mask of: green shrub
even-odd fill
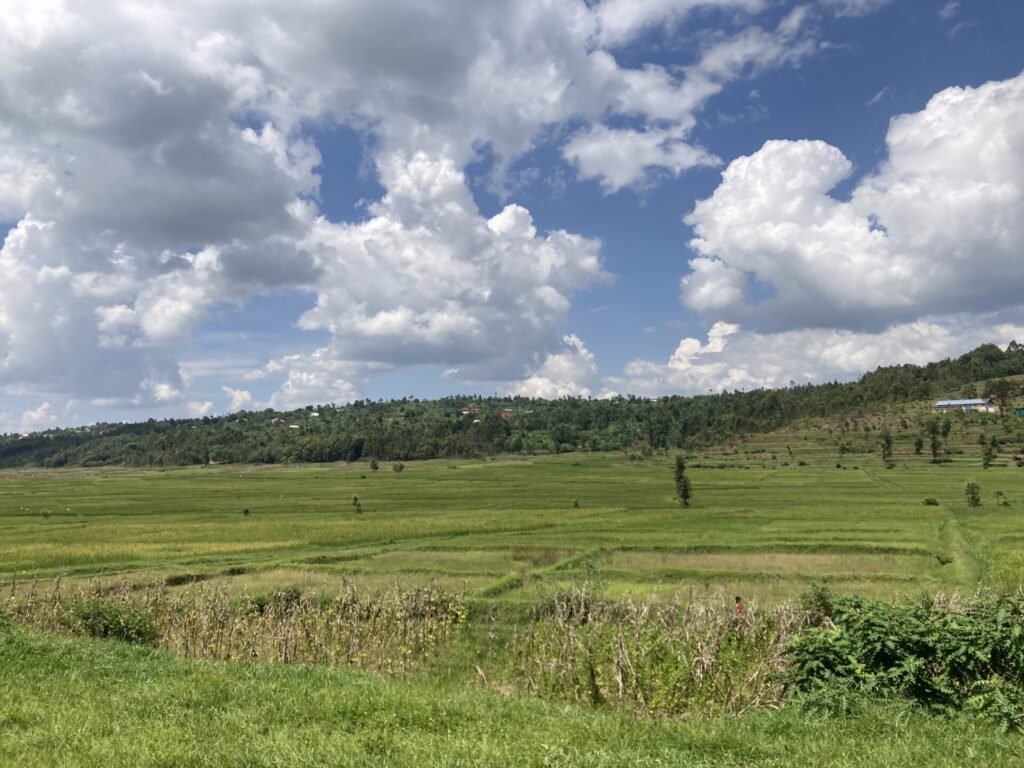
[[[894,605],[855,597],[831,598],[831,622],[826,626],[810,626],[790,641],[785,655],[788,663],[785,679],[790,695],[813,705],[828,707],[860,695],[912,701],[934,710],[949,713],[969,709],[998,719],[1005,728],[1018,728],[1024,720],[1024,596],[982,596],[960,603],[926,599]]]
[[[938,500],[932,497],[924,498],[923,504],[927,506],[939,506]]]
[[[808,623],[812,625],[821,625],[825,619],[831,619],[834,609],[834,596],[829,587],[815,583],[799,596],[799,607],[806,615]]]
[[[979,484],[973,481],[970,481],[965,486],[965,500],[968,507],[976,508],[981,506],[981,492]]]
[[[82,599],[73,603],[64,620],[71,630],[99,638],[110,638],[141,645],[155,645],[159,637],[159,632],[153,615],[143,607],[124,603],[101,599]]]

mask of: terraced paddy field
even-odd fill
[[[823,583],[836,592],[883,598],[1017,588],[1024,574],[1024,470],[1008,461],[986,470],[966,459],[941,465],[910,457],[889,468],[869,456],[839,467],[822,447],[798,461],[756,461],[733,447],[691,458],[693,504],[683,509],[673,496],[672,455],[636,462],[619,455],[582,454],[480,461],[409,463],[402,472],[353,464],[263,467],[225,466],[157,471],[117,469],[7,472],[0,474],[0,764],[33,766],[577,765],[812,766],[1013,765],[1024,761],[1019,709],[995,708],[996,723],[976,714],[937,716],[908,701],[852,700],[839,715],[806,708],[784,683],[791,645],[812,622],[794,598]],[[963,486],[972,479],[981,485],[982,507],[966,507]],[[935,611],[956,610],[957,597],[934,600]],[[734,615],[732,596],[743,595],[748,611]]]
[[[756,467],[743,455],[718,454],[715,466],[692,458],[693,506],[684,510],[673,497],[671,455],[636,463],[617,455],[585,454],[476,461],[408,463],[402,472],[356,464],[257,467],[222,466],[161,471],[101,470],[8,471],[0,474],[0,576],[5,582],[48,581],[63,573],[68,580],[128,580],[139,585],[164,582],[176,589],[192,589],[197,582],[220,584],[237,594],[293,587],[334,591],[346,583],[375,587],[439,584],[480,600],[533,601],[553,586],[585,582],[609,596],[739,594],[752,603],[768,604],[791,598],[815,583],[879,597],[975,587],[995,578],[1006,585],[1020,579],[1024,536],[1024,470],[1009,462],[983,470],[976,461],[933,464],[911,455],[890,469],[867,455],[842,465],[809,452],[805,461]],[[972,479],[981,484],[983,507],[967,508],[963,485]]]

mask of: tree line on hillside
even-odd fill
[[[0,466],[170,466],[215,463],[270,463],[355,461],[363,459],[400,460],[572,451],[693,449],[749,434],[773,431],[802,418],[838,416],[869,410],[885,403],[915,401],[941,396],[990,394],[1006,402],[1024,393],[1024,384],[1006,377],[1024,376],[1024,346],[1012,343],[1004,350],[988,343],[958,358],[926,364],[882,367],[851,383],[829,383],[685,397],[538,400],[520,397],[449,397],[433,400],[357,401],[345,406],[319,405],[293,411],[246,411],[219,417],[155,420],[129,424],[101,423],[87,427],[51,430],[26,436],[0,435]],[[974,384],[987,381],[981,393]]]

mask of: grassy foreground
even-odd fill
[[[1009,766],[1024,762],[1024,743],[1019,736],[1002,736],[984,723],[934,717],[907,709],[873,704],[842,720],[822,718],[791,709],[704,721],[641,719],[433,683],[391,681],[357,671],[262,664],[231,664],[188,661],[118,642],[52,637],[9,626],[0,628],[0,765],[33,766],[536,766]]]

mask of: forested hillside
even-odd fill
[[[883,366],[852,383],[833,383],[690,397],[672,396],[654,400],[632,397],[598,400],[571,398],[551,401],[522,398],[451,397],[435,400],[357,401],[346,406],[314,405],[292,412],[255,411],[198,419],[175,419],[52,430],[27,436],[0,436],[0,466],[161,466],[232,462],[275,463],[375,459],[396,460],[490,455],[501,453],[696,448],[738,435],[770,431],[802,418],[841,415],[873,409],[884,403],[917,401],[935,397],[990,395],[1008,403],[1024,394],[1024,383],[1005,378],[1024,375],[1024,346],[1012,342],[1005,351],[988,343],[958,358],[922,365]]]

